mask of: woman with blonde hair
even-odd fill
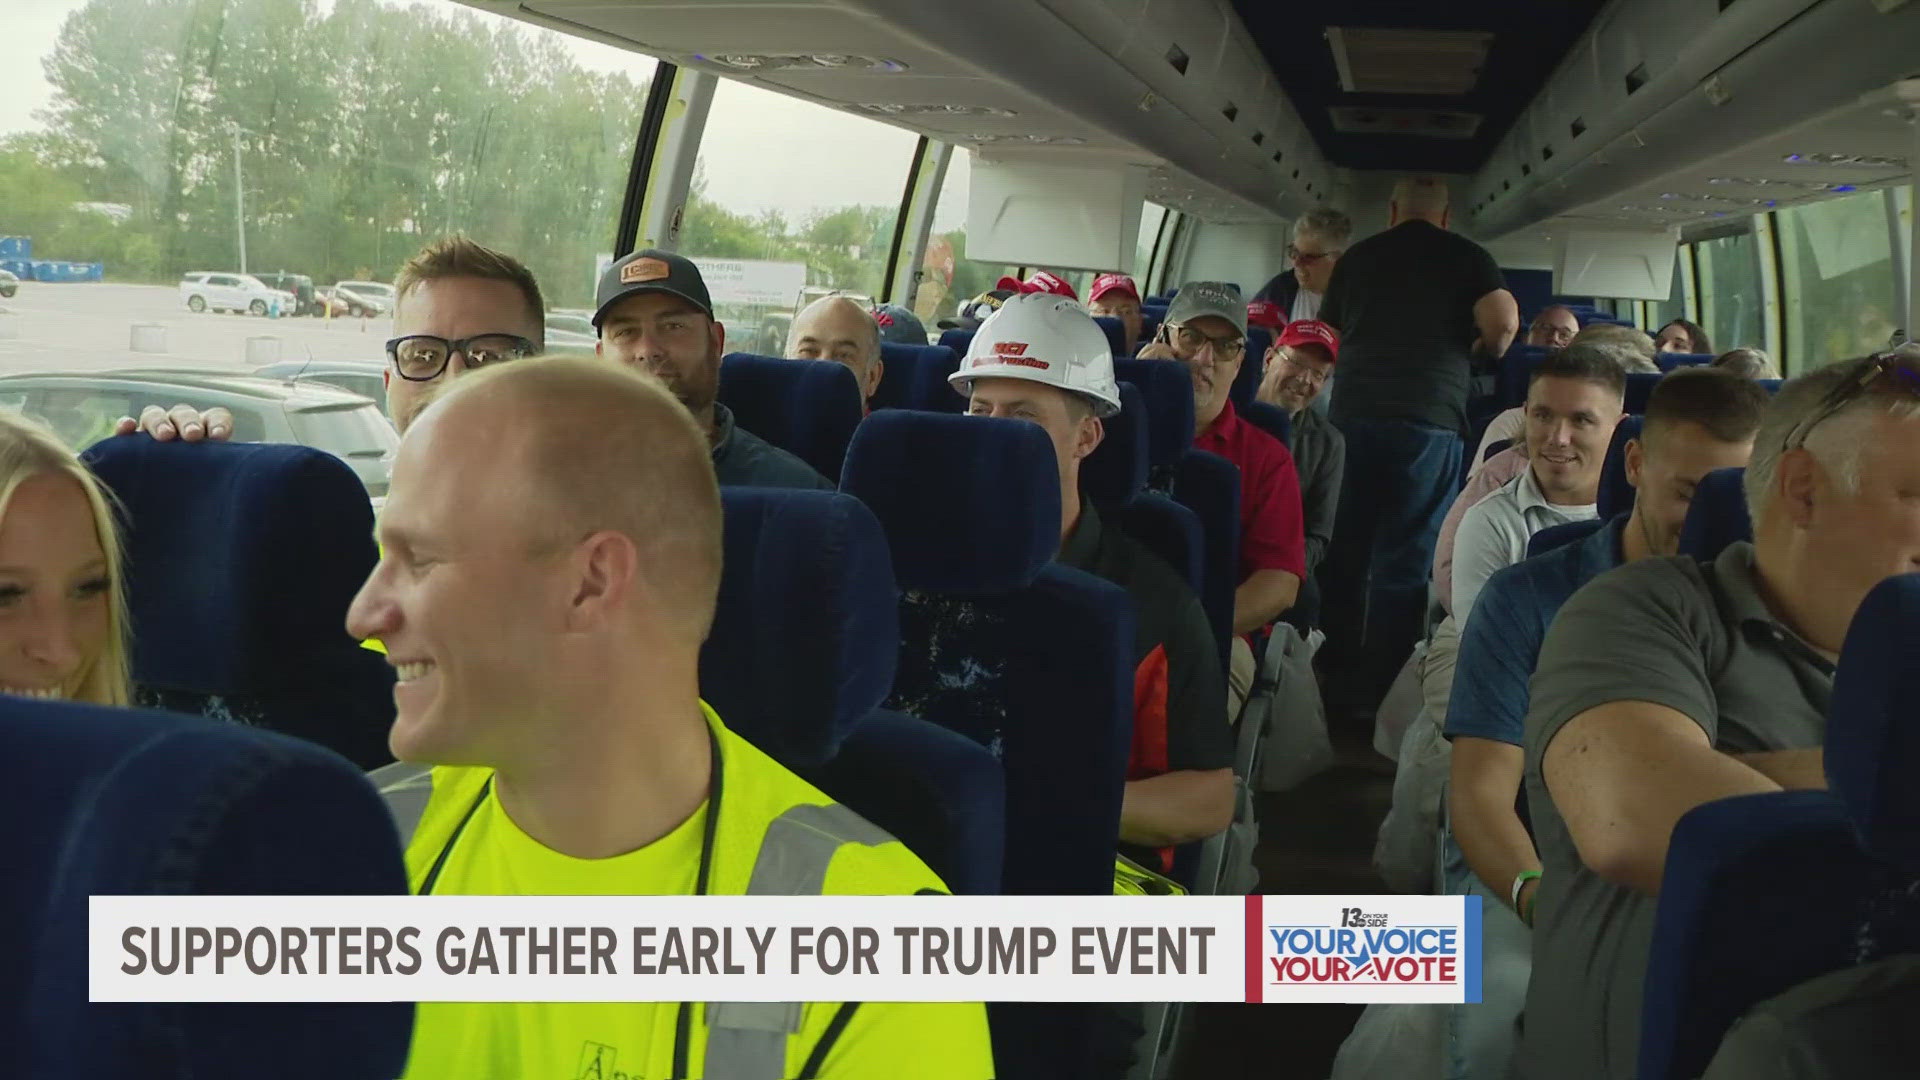
[[[108,493],[81,461],[42,423],[0,408],[0,693],[43,699],[63,699],[99,705],[126,706],[130,701],[123,557]]]

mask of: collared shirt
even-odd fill
[[[1290,311],[1290,321],[1312,320],[1317,318],[1324,295],[1300,287],[1296,292]]]
[[[1091,503],[1083,501],[1080,517],[1058,556],[1060,563],[1092,574],[1126,589],[1136,611],[1134,726],[1127,778],[1135,781],[1179,770],[1211,771],[1232,765],[1233,736],[1226,719],[1226,688],[1215,640],[1198,599],[1173,569],[1119,529],[1106,526]],[[1171,862],[1159,852],[1122,843],[1120,851],[1143,865],[1168,870]]]
[[[1309,407],[1293,413],[1291,447],[1299,483],[1303,511],[1307,566],[1310,572],[1317,568],[1331,543],[1344,470],[1345,451],[1344,436],[1320,413]]]
[[[1456,535],[1453,553],[1451,592],[1451,611],[1457,622],[1468,622],[1479,591],[1495,571],[1523,560],[1531,535],[1552,525],[1598,517],[1595,504],[1560,506],[1549,503],[1532,469],[1528,468],[1467,512]]]
[[[1195,448],[1222,456],[1238,467],[1241,475],[1241,514],[1240,577],[1243,581],[1254,572],[1271,569],[1289,572],[1303,579],[1306,575],[1306,549],[1300,483],[1293,456],[1279,440],[1241,418],[1230,400],[1212,425],[1195,437]]]
[[[1450,509],[1442,525],[1435,548],[1433,573],[1433,593],[1447,613],[1452,614],[1452,571],[1455,541],[1460,524],[1469,510],[1511,480],[1529,468],[1529,461],[1515,448],[1509,448],[1488,460],[1480,471],[1471,475]]]
[[[737,425],[730,409],[716,402],[714,406],[714,427],[717,435],[711,453],[718,483],[723,486],[752,486],[834,490],[834,485],[796,456],[765,441]]]
[[[1547,748],[1566,723],[1591,709],[1625,700],[1648,702],[1676,710],[1698,724],[1715,750],[1736,753],[1812,748],[1823,743],[1834,666],[1775,617],[1757,591],[1754,546],[1739,541],[1709,564],[1681,557],[1641,559],[1598,576],[1564,605],[1546,636],[1531,687],[1525,737],[1526,788],[1544,874],[1538,892],[1533,965],[1517,1067],[1526,1080],[1576,1076],[1628,1080],[1635,1074],[1644,978],[1658,900],[1600,877],[1585,865],[1545,785],[1540,766]]]

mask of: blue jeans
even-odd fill
[[[1506,896],[1498,896],[1472,872],[1454,838],[1443,795],[1438,860],[1441,885],[1449,895],[1477,895],[1482,897],[1482,1002],[1448,1006],[1445,1067],[1448,1080],[1507,1080],[1512,1074],[1512,1061],[1518,1041],[1518,1022],[1524,1008],[1531,967],[1531,932],[1508,905]]]
[[[1423,632],[1436,537],[1460,486],[1462,440],[1457,432],[1407,420],[1349,418],[1335,421],[1345,440],[1345,471],[1333,538],[1319,573],[1322,596],[1322,624],[1338,663],[1353,679],[1348,696],[1357,704],[1375,705]]]

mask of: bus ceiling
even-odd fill
[[[464,0],[477,6],[907,128],[991,158],[1133,163],[1148,168],[1147,199],[1214,221],[1292,216],[1320,203],[1342,204],[1377,188],[1366,171],[1431,171],[1454,176],[1456,221],[1485,238],[1535,231],[1570,218],[1643,228],[1681,227],[1738,208],[1824,195],[1793,183],[1873,184],[1906,174],[1910,140],[1863,128],[1860,142],[1839,145],[1845,130],[1755,173],[1699,175],[1701,163],[1737,159],[1782,133],[1847,110],[1920,70],[1909,44],[1920,37],[1920,2],[1909,0],[1501,0],[1421,5],[1375,0],[1307,5],[1208,0],[974,0],[961,15],[947,0],[647,0]],[[1729,193],[1726,180],[1761,181]]]

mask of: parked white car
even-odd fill
[[[282,314],[291,315],[295,310],[297,301],[293,294],[270,288],[252,275],[221,272],[195,272],[184,275],[179,285],[180,294],[190,311],[198,313],[208,311],[246,312],[263,317],[277,305]]]

